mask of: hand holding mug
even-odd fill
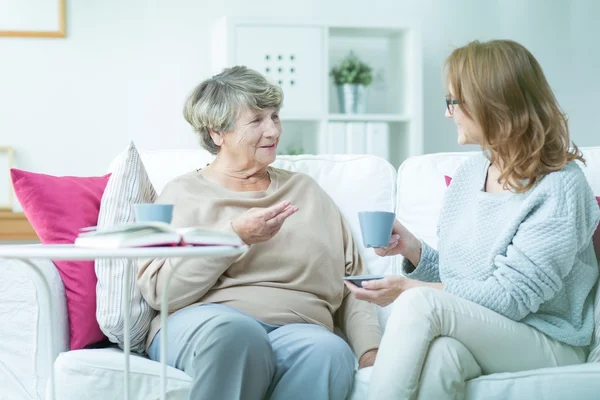
[[[420,259],[421,249],[421,242],[406,228],[396,219],[393,224],[392,232],[387,247],[383,247],[375,249],[376,254],[382,257],[396,255],[402,255],[409,259],[414,265],[417,265]]]

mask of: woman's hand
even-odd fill
[[[232,221],[232,226],[234,230],[246,244],[250,245],[267,241],[273,237],[281,228],[286,219],[293,214],[298,211],[298,207],[293,206],[289,201],[283,201],[275,205],[267,208],[253,208],[247,211],[236,219]]]
[[[359,362],[359,369],[360,369],[373,366],[376,359],[377,353],[378,350],[374,349],[375,350],[370,350],[366,352],[360,357]]]
[[[410,260],[415,266],[419,263],[421,251],[421,244],[419,240],[397,220],[395,220],[391,237],[389,242],[388,247],[375,249],[375,253],[381,257],[395,255],[402,255]]]
[[[348,288],[354,295],[357,299],[371,302],[383,307],[390,304],[405,291],[411,288],[421,286],[430,287],[443,290],[443,284],[439,283],[433,283],[423,282],[397,275],[399,276],[391,276],[381,279],[376,280],[364,281],[361,288],[347,281],[344,282]]]

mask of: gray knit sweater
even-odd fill
[[[437,251],[423,242],[421,258],[417,268],[404,259],[403,269],[406,276],[417,280],[443,283],[447,292],[481,305],[509,318],[529,325],[557,340],[574,346],[584,346],[590,344],[593,327],[593,288],[598,276],[598,267],[592,244],[592,235],[600,219],[600,212],[594,196],[580,167],[574,161],[538,181],[532,189],[520,194],[509,192],[497,194],[483,192],[489,161],[484,155],[476,155],[463,163],[457,171],[446,193],[438,225],[439,246]]]

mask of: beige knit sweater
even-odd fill
[[[160,310],[160,300],[168,275],[174,272],[169,288],[169,311],[173,312],[194,304],[217,303],[228,305],[269,324],[312,323],[331,329],[339,325],[358,358],[368,350],[378,348],[381,336],[374,305],[354,298],[343,285],[343,276],[365,274],[360,255],[350,231],[336,205],[313,179],[304,174],[269,168],[271,183],[265,191],[244,192],[232,191],[204,178],[201,171],[193,171],[170,181],[156,202],[174,204],[173,227],[200,226],[232,231],[231,221],[250,208],[270,206],[287,199],[300,210],[287,219],[278,233],[266,242],[249,246],[248,252],[241,256],[197,259],[158,259],[141,261],[137,282],[146,301],[156,310]],[[152,321],[147,341],[148,347],[160,327],[160,316]]]

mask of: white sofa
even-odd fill
[[[372,250],[363,248],[360,240],[357,211],[370,209],[396,210],[398,217],[409,229],[435,247],[437,243],[435,233],[437,220],[445,188],[444,175],[452,175],[459,164],[473,153],[445,153],[415,157],[408,160],[396,171],[387,161],[371,156],[350,155],[336,156],[281,156],[275,166],[306,173],[314,177],[336,202],[349,222],[371,273],[397,274],[400,259],[377,257]],[[40,278],[16,262],[0,260],[3,278],[0,282],[0,320],[2,324],[0,346],[0,399],[44,399],[49,361],[46,350],[50,339],[48,324],[50,316],[43,313],[40,305],[44,300],[39,297]],[[54,363],[56,374],[57,399],[122,399],[124,354],[117,348],[68,351],[68,330],[64,290],[56,269],[50,261],[37,263],[50,286],[55,306],[53,317],[58,321],[55,339],[58,348]],[[484,376],[468,382],[466,396],[471,399],[600,399],[600,364],[588,364],[562,368],[553,368],[517,373],[506,373]],[[173,177],[203,165],[212,157],[202,150],[140,152],[148,173],[158,192]],[[140,356],[131,356],[131,384],[133,399],[156,399],[160,397],[159,386],[160,364]],[[186,399],[191,379],[184,372],[168,368],[168,399]],[[600,148],[582,148],[588,161],[586,174],[596,194],[600,194]],[[351,399],[365,399],[371,368],[357,371]],[[380,311],[380,322],[384,327],[388,309]]]

